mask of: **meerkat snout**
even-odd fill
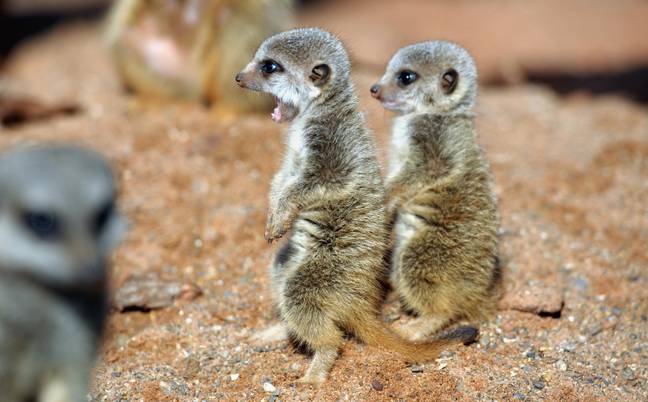
[[[371,89],[372,97],[380,101],[386,109],[394,111],[400,114],[417,113],[440,113],[463,112],[470,110],[473,106],[476,92],[477,72],[475,64],[472,58],[466,50],[453,43],[441,41],[434,41],[415,44],[402,48],[392,57],[382,78]]]

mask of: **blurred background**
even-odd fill
[[[235,6],[218,15],[216,29],[227,26],[229,34],[212,49],[220,88],[179,102],[141,97],[106,41],[108,0],[0,0],[0,150],[24,143],[59,141],[81,144],[104,153],[114,165],[120,182],[121,203],[132,224],[130,235],[116,256],[112,284],[114,291],[113,311],[90,395],[94,400],[184,401],[189,400],[463,400],[645,400],[648,393],[648,181],[648,2],[644,0],[318,0],[296,2],[293,19],[271,16],[288,2],[281,0],[220,0]],[[375,134],[381,161],[386,157],[392,115],[369,96],[369,87],[380,77],[389,58],[399,47],[429,38],[458,41],[475,56],[482,84],[475,112],[480,141],[492,166],[501,213],[500,247],[505,293],[498,316],[481,328],[481,341],[421,367],[409,367],[388,353],[348,342],[327,384],[318,391],[291,386],[308,362],[284,344],[261,350],[247,344],[246,338],[275,319],[267,290],[266,269],[276,249],[263,242],[268,186],[283,153],[282,129],[269,119],[270,104],[254,103],[257,113],[240,113],[236,102],[244,98],[231,74],[253,56],[259,24],[320,27],[338,34],[349,48],[354,64],[353,78],[369,123]],[[158,80],[162,89],[175,86],[177,76],[191,81],[199,74],[182,66],[172,81]],[[185,60],[182,52],[162,41],[162,60]],[[387,321],[404,320],[393,297],[384,311]],[[143,24],[131,32],[142,37],[169,27]],[[161,7],[199,3],[204,0],[140,0],[158,2]],[[225,67],[219,62],[232,53],[241,57]],[[242,5],[266,7],[262,13],[235,8]],[[269,380],[277,390],[270,395],[261,386]],[[197,85],[212,88],[210,79]],[[163,73],[172,63],[160,63]],[[239,9],[245,18],[232,18]]]

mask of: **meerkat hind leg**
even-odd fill
[[[314,351],[314,355],[310,364],[304,376],[298,380],[302,383],[318,385],[325,381],[338,355],[338,352],[343,342],[343,335],[341,331],[332,320],[326,319],[317,323],[319,328],[312,328],[304,334],[298,332],[297,336],[307,335],[302,338]]]
[[[288,332],[286,326],[282,323],[277,323],[255,334],[250,337],[250,341],[256,346],[263,346],[274,343],[285,341],[288,339]]]
[[[452,321],[450,318],[441,316],[431,315],[421,316],[411,321],[399,328],[398,332],[403,336],[412,341],[419,341],[423,340],[431,335],[436,333],[449,325]]]

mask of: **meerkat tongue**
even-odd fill
[[[280,102],[277,102],[277,106],[274,109],[272,114],[271,114],[273,122],[280,123],[282,119],[281,105]]]

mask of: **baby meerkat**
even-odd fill
[[[406,309],[413,311],[420,317],[403,328],[405,336],[413,340],[421,339],[458,320],[478,321],[486,318],[495,311],[498,296],[499,270],[496,263],[498,215],[489,165],[477,140],[472,110],[477,92],[477,73],[475,63],[467,51],[457,45],[442,41],[415,44],[401,49],[392,58],[381,80],[371,88],[371,94],[386,108],[400,114],[394,121],[386,186],[388,198],[388,215],[394,219],[395,242],[392,258],[391,280]]]
[[[86,401],[90,376],[107,310],[107,267],[109,255],[121,238],[126,225],[115,208],[115,190],[111,172],[104,160],[94,153],[80,149],[60,146],[37,146],[10,151],[0,156],[0,388],[3,402],[78,402]]]
[[[292,30],[271,37],[262,43],[254,58],[235,79],[243,88],[271,93],[278,101],[272,116],[275,122],[292,122],[287,135],[287,149],[284,161],[271,186],[266,237],[270,242],[292,230],[290,237],[278,253],[271,267],[272,292],[285,328],[294,339],[314,352],[313,360],[301,382],[320,384],[325,380],[338,354],[346,331],[369,343],[398,351],[410,362],[434,359],[442,348],[450,344],[471,341],[475,335],[474,328],[462,328],[442,339],[426,343],[414,343],[403,340],[386,328],[379,317],[387,271],[383,262],[388,240],[384,207],[385,197],[373,140],[358,109],[358,101],[349,76],[351,67],[346,50],[335,36],[318,28]]]
[[[125,86],[143,96],[157,98],[180,98],[210,102],[217,106],[238,111],[258,111],[270,107],[271,99],[253,94],[242,96],[235,93],[236,87],[230,79],[248,60],[249,54],[255,50],[264,38],[285,29],[290,20],[292,5],[292,0],[116,0],[107,20],[106,40],[111,50],[115,66]]]

